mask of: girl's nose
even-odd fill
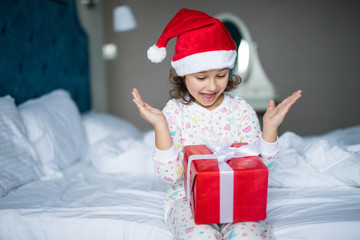
[[[217,91],[216,90],[217,88],[215,79],[209,79],[209,81],[207,85],[207,90],[211,92]]]

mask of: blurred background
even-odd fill
[[[360,2],[349,0],[301,0],[286,1],[278,0],[184,0],[180,1],[158,0],[97,0],[90,6],[86,0],[76,0],[81,21],[88,34],[90,44],[92,93],[94,109],[101,112],[107,112],[128,120],[144,131],[150,130],[151,126],[142,119],[132,101],[131,91],[134,87],[139,89],[145,101],[154,107],[162,109],[169,98],[169,90],[168,77],[175,40],[171,40],[167,47],[168,55],[162,63],[153,64],[146,57],[146,50],[157,41],[166,25],[179,9],[187,8],[204,11],[213,17],[226,12],[237,16],[248,29],[262,74],[253,77],[253,79],[265,77],[271,84],[275,92],[274,98],[279,102],[297,89],[303,89],[303,96],[290,111],[280,129],[279,135],[289,130],[303,136],[321,134],[336,129],[360,124]],[[136,28],[122,32],[114,32],[113,13],[116,6],[127,5],[131,10],[136,22]],[[107,54],[103,54],[103,47],[107,47]],[[258,110],[260,117],[263,110]]]

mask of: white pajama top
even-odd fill
[[[265,142],[261,137],[261,130],[256,112],[253,109],[245,100],[239,97],[225,94],[223,102],[215,109],[210,111],[195,103],[187,105],[183,103],[181,99],[170,99],[164,108],[163,112],[167,120],[170,132],[173,142],[173,146],[169,150],[163,151],[155,149],[153,156],[155,171],[161,179],[170,184],[167,193],[164,203],[165,217],[168,210],[177,199],[185,196],[183,167],[182,163],[184,146],[189,145],[203,144],[198,135],[219,142],[231,142],[258,143],[260,148],[260,158],[269,169],[274,163],[279,151],[278,142],[272,143]]]

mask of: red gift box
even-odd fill
[[[214,158],[213,153],[206,145],[190,145],[185,147],[184,152],[184,162],[185,190],[188,197],[194,218],[196,224],[210,224],[215,223],[238,222],[258,221],[266,219],[267,191],[268,185],[268,169],[257,156],[241,157],[235,157],[223,163],[230,169],[224,171],[219,169],[218,159]],[[238,148],[245,144],[235,143],[232,147]],[[188,162],[191,161],[190,170],[190,174],[188,175]],[[188,183],[188,176],[190,178]]]

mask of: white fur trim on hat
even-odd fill
[[[158,63],[163,61],[166,56],[166,51],[165,47],[159,48],[154,44],[149,48],[147,52],[147,56],[150,61],[154,63]]]
[[[218,69],[229,68],[233,68],[237,56],[237,52],[233,50],[228,51],[224,50],[218,51],[212,51],[195,54],[191,55],[179,60],[170,62],[172,66],[175,70],[179,76],[184,76],[188,74],[198,73],[199,72]]]

